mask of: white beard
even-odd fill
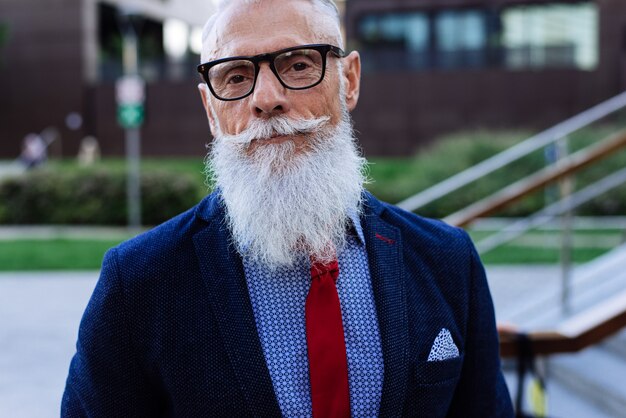
[[[223,135],[218,125],[214,142],[207,158],[207,167],[210,178],[218,189],[226,208],[226,219],[236,246],[241,255],[273,269],[283,266],[291,266],[310,257],[320,261],[331,261],[345,244],[349,213],[358,215],[363,191],[365,159],[360,156],[354,138],[349,114],[344,108],[342,120],[334,127],[328,127],[328,117],[309,120],[295,120],[280,116],[266,120],[256,119],[240,135]],[[291,135],[305,132],[308,147],[299,151],[291,140],[276,144],[260,144],[249,152],[250,141],[275,135]]]

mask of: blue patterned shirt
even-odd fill
[[[311,281],[308,262],[291,268],[282,268],[275,272],[244,257],[244,270],[262,347],[273,385],[283,416],[288,417],[312,417],[305,324],[305,302]],[[354,233],[347,236],[347,244],[338,255],[339,271],[337,290],[340,299],[347,355],[351,410],[352,417],[372,417],[378,415],[383,379],[383,360],[379,330],[362,228],[357,216],[351,216]]]

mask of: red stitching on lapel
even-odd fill
[[[383,236],[378,233],[375,233],[375,237],[387,243],[388,244],[394,244],[395,242],[395,240]]]

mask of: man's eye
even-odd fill
[[[294,64],[293,64],[292,68],[296,71],[303,71],[309,68],[309,65],[303,62],[298,62]]]
[[[245,77],[241,75],[234,75],[229,77],[227,83],[230,84],[237,84],[241,83],[245,81]]]

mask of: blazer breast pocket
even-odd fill
[[[432,418],[445,417],[452,399],[462,370],[464,355],[460,353],[458,357],[437,361],[416,361],[411,366],[411,371],[407,389],[407,395],[403,415],[407,417],[427,417]]]
[[[430,384],[437,383],[459,377],[463,363],[464,355],[460,354],[458,357],[437,361],[418,361],[413,364],[413,372],[412,374],[417,383]]]

